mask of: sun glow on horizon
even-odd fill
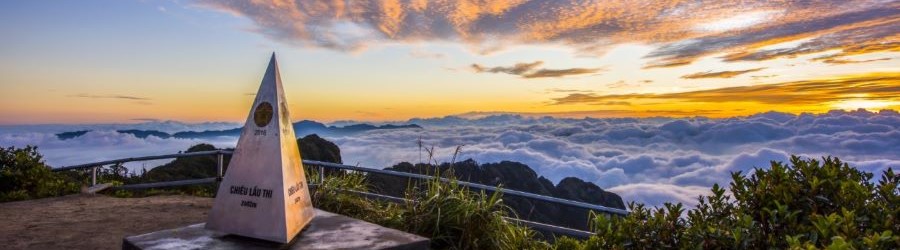
[[[830,4],[762,1],[678,1],[573,3],[547,0],[491,1],[492,5],[474,5],[466,1],[401,1],[388,7],[379,1],[351,1],[338,5],[316,0],[285,4],[279,0],[229,1],[198,0],[188,4],[177,1],[87,1],[54,2],[13,0],[0,2],[0,15],[11,21],[0,23],[4,39],[0,48],[0,124],[101,123],[153,120],[206,121],[243,121],[269,55],[276,50],[286,93],[295,120],[336,121],[340,120],[393,121],[474,113],[509,113],[575,117],[734,117],[770,111],[790,113],[823,113],[833,109],[900,109],[900,51],[897,46],[895,9],[900,3],[852,1]]]
[[[840,109],[845,110],[852,110],[863,109],[871,111],[876,110],[888,108],[900,105],[900,102],[896,101],[873,100],[869,99],[846,99],[848,100],[843,100],[832,103],[831,107]]]

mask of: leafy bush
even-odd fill
[[[826,158],[822,161],[792,157],[790,165],[772,161],[771,169],[755,169],[751,174],[733,173],[730,190],[714,185],[711,196],[701,196],[697,207],[688,211],[680,203],[651,208],[635,203],[628,204],[631,212],[628,216],[593,215],[592,227],[595,235],[584,241],[565,237],[558,239],[551,245],[543,241],[531,230],[505,221],[502,217],[511,215],[503,204],[499,192],[492,195],[473,192],[452,182],[431,181],[408,190],[406,199],[411,201],[398,206],[364,199],[352,194],[342,193],[338,189],[366,191],[364,176],[351,174],[327,177],[325,184],[314,192],[314,204],[318,207],[432,238],[433,247],[441,249],[745,249],[897,249],[900,241],[898,235],[898,184],[900,176],[888,169],[877,183],[871,182],[872,174],[855,169],[835,158]]]
[[[501,192],[496,192],[490,195],[481,192],[477,193],[459,185],[455,179],[451,179],[449,183],[436,180],[428,181],[425,190],[412,190],[407,193],[403,216],[406,231],[432,238],[432,247],[439,248],[466,249],[530,249],[543,246],[542,242],[535,241],[535,232],[527,228],[506,221],[504,217],[509,216],[511,209],[502,203]]]
[[[639,204],[630,203],[631,214],[623,217],[595,216],[593,224],[596,235],[581,243],[570,239],[558,241],[556,245],[570,249],[766,249],[772,248],[811,249],[898,249],[900,238],[897,233],[900,228],[897,219],[900,214],[898,192],[900,177],[889,168],[877,184],[870,182],[872,174],[857,170],[835,158],[824,158],[822,162],[812,159],[806,160],[793,156],[789,165],[772,161],[770,169],[757,169],[748,176],[733,172],[730,194],[717,185],[713,187],[711,196],[701,196],[697,207],[684,216],[682,204],[667,204],[659,208],[647,208]]]
[[[315,183],[315,188],[311,190],[311,197],[316,208],[347,215],[381,225],[394,228],[400,228],[402,224],[401,215],[401,208],[396,204],[360,198],[358,195],[347,191],[358,191],[367,192],[368,188],[365,184],[363,175],[351,173],[349,174],[343,174],[327,175],[323,183]],[[317,176],[317,170],[311,168],[307,170],[307,176]]]
[[[9,148],[0,148],[0,202],[21,200],[57,196],[74,193],[80,191],[80,185],[71,181],[63,176],[55,173],[43,162],[42,155],[37,152],[37,148],[33,146],[27,146],[23,148],[7,147]]]
[[[363,198],[348,191],[369,191],[364,175],[349,173],[327,175],[324,182],[318,184],[311,195],[315,207],[361,219],[385,226],[425,236],[431,238],[433,247],[439,249],[544,249],[549,246],[544,242],[536,240],[534,231],[507,221],[502,217],[510,216],[510,209],[502,204],[500,192],[492,195],[473,192],[460,185],[454,180],[443,182],[435,180],[429,181],[421,188],[411,188],[406,194],[407,202],[396,204]],[[308,169],[307,173],[309,177],[317,176],[316,170]]]

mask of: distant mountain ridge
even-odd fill
[[[389,124],[382,125],[360,124],[356,124],[339,127],[337,126],[326,126],[325,124],[308,120],[304,120],[292,124],[297,137],[301,137],[312,134],[316,134],[328,136],[344,135],[363,132],[372,130],[391,129],[421,129],[421,126],[414,124],[397,125]],[[185,139],[208,138],[223,136],[239,136],[242,128],[237,128],[222,130],[188,131],[177,132],[172,134],[155,130],[138,130],[134,129],[124,130],[116,130],[118,133],[131,134],[139,138],[146,138],[150,136],[155,136],[161,138],[176,138]],[[61,140],[66,140],[82,136],[92,130],[81,130],[77,131],[58,133],[55,135]]]

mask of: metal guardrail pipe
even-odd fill
[[[94,167],[91,167],[92,176],[91,181],[91,185],[94,186],[97,184],[97,166],[92,166]]]
[[[628,211],[621,209],[613,208],[582,202],[541,195],[521,191],[506,189],[502,190],[493,186],[467,182],[457,181],[458,185],[494,192],[501,192],[505,195],[510,195],[545,201],[553,203],[563,204],[569,206],[595,210],[618,215],[627,215]],[[418,179],[430,180],[436,178],[433,176],[385,170],[359,167],[333,163],[307,160],[303,160],[303,164],[320,166],[348,170],[365,172]],[[447,182],[451,180],[444,178],[439,178],[440,181]]]
[[[132,184],[115,187],[111,189],[144,189],[216,183],[224,175],[224,155],[234,153],[223,149],[214,151],[207,151],[126,158],[63,167],[52,169],[53,172],[60,171],[73,170],[90,168],[92,173],[92,184],[96,186],[96,172],[100,166],[114,164],[120,164],[128,162],[199,156],[216,156],[218,172],[218,177],[148,183]],[[501,192],[505,195],[516,196],[558,204],[587,209],[618,215],[627,215],[629,211],[586,203],[514,190],[502,190],[497,187],[474,183],[457,181],[459,185],[491,192]],[[302,163],[311,167],[317,166],[319,171],[319,182],[324,181],[324,168],[330,168],[354,171],[425,180],[437,179],[444,182],[450,182],[448,178],[437,178],[433,176],[355,166],[308,160],[303,160]],[[533,228],[585,239],[591,236],[591,232],[514,218],[507,217],[503,219]],[[404,198],[396,197],[380,194],[349,190],[343,191],[370,198],[394,202],[407,202]],[[317,184],[310,183],[310,188],[316,188]]]
[[[612,214],[621,215],[626,215],[630,212],[626,210],[614,208],[582,202],[547,196],[515,190],[507,189],[502,190],[493,186],[467,182],[457,181],[458,184],[464,186],[492,192],[501,192],[505,195],[509,195],[522,197],[581,208],[599,211]],[[139,157],[127,158],[62,167],[53,169],[53,171],[61,171],[94,167],[104,165],[137,161],[153,160],[182,157],[232,154],[233,151],[221,150],[205,151],[186,153]],[[324,167],[380,174],[418,179],[429,180],[434,179],[434,176],[425,175],[370,168],[359,167],[333,163],[307,160],[302,160],[304,165],[319,166],[319,173],[323,174]],[[447,182],[451,180],[444,178],[439,178],[440,181]]]
[[[403,198],[386,195],[367,192],[353,190],[343,189],[337,189],[341,192],[348,193],[355,195],[364,197],[364,198],[377,200],[395,203],[403,203],[410,201],[404,198]],[[309,184],[310,192],[318,188],[319,184]]]
[[[554,225],[504,216],[503,219],[510,222],[526,226],[535,229],[556,234],[561,234],[582,239],[589,239],[594,233],[587,231],[563,227]],[[366,192],[351,190],[346,190],[342,189],[339,191],[361,196],[367,198],[396,203],[399,203],[412,202],[404,198],[400,198],[391,196]],[[317,188],[318,184],[310,184],[309,186],[311,190]]]
[[[505,220],[522,225],[535,229],[561,234],[563,234],[581,239],[588,239],[595,234],[592,232],[569,228],[548,224],[525,220],[509,217],[503,217]]]
[[[224,175],[224,154],[220,151],[221,152],[217,152],[216,157],[217,155],[217,176],[218,178],[222,178]]]
[[[124,185],[111,188],[114,189],[145,189],[165,187],[171,187],[204,184],[214,183],[219,179],[215,177],[211,178],[195,179],[182,180],[161,182],[147,183],[134,184]]]
[[[216,150],[214,151],[204,151],[185,153],[173,154],[139,157],[124,158],[120,159],[83,164],[62,167],[51,169],[55,172],[58,171],[62,171],[79,169],[112,164],[129,162],[138,161],[142,161],[164,159],[182,157],[198,156],[213,155],[221,153],[222,154],[231,154],[233,151],[221,150]]]

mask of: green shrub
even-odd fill
[[[749,176],[733,172],[730,194],[716,184],[712,189],[712,195],[699,197],[699,205],[684,216],[681,204],[666,204],[662,207],[653,209],[632,202],[629,206],[632,213],[624,217],[595,216],[593,227],[596,235],[583,242],[568,240],[558,241],[557,246],[573,249],[783,249],[897,249],[900,244],[897,219],[900,214],[898,192],[900,177],[890,169],[884,172],[881,180],[876,184],[871,182],[872,174],[860,171],[835,158],[824,158],[822,162],[812,159],[806,160],[793,156],[789,165],[772,161],[770,169],[757,169]]]
[[[7,147],[9,148],[0,148],[0,202],[40,198],[64,195],[78,192],[80,189],[80,185],[67,179],[63,176],[55,173],[43,162],[42,155],[37,152],[37,148],[33,146],[27,146],[23,148]]]
[[[529,229],[504,220],[503,216],[510,216],[509,208],[502,204],[500,192],[492,195],[473,192],[460,185],[454,180],[443,182],[435,180],[429,181],[420,189],[412,188],[406,193],[408,202],[397,204],[363,198],[346,190],[369,191],[364,175],[351,173],[342,173],[326,176],[324,183],[319,183],[311,194],[315,207],[361,219],[385,226],[417,234],[431,238],[433,248],[440,249],[545,249],[549,246],[543,241],[536,240],[535,232]],[[308,177],[317,176],[316,170],[307,169]]]
[[[535,232],[525,227],[519,226],[506,221],[504,217],[509,216],[511,209],[503,204],[500,191],[489,195],[482,192],[477,193],[459,185],[455,179],[451,179],[448,183],[435,180],[428,181],[424,190],[412,190],[407,192],[407,202],[404,206],[404,223],[406,231],[432,238],[432,246],[438,248],[465,249],[531,249],[543,246],[542,242],[535,241]]]
[[[346,215],[381,225],[394,228],[400,228],[403,223],[401,219],[402,209],[396,204],[362,198],[356,194],[347,191],[354,191],[367,192],[368,188],[365,184],[363,175],[350,173],[352,174],[332,175],[328,175],[323,183],[318,183],[311,195],[315,207],[325,210]],[[317,176],[314,169],[311,176]]]
[[[592,227],[595,235],[584,241],[563,237],[548,245],[531,230],[505,221],[502,217],[512,215],[502,203],[501,195],[472,192],[454,181],[446,182],[431,181],[410,188],[406,193],[408,202],[399,206],[368,200],[352,194],[337,192],[341,189],[366,191],[364,175],[350,174],[327,177],[325,182],[314,194],[314,204],[318,207],[432,238],[433,247],[443,249],[741,249],[897,249],[900,241],[897,219],[900,215],[898,189],[899,176],[889,169],[876,184],[871,181],[872,175],[855,169],[835,158],[828,157],[820,161],[792,157],[789,165],[773,161],[770,169],[755,169],[751,174],[733,173],[729,190],[714,184],[710,196],[701,196],[696,208],[687,211],[682,204],[667,204],[657,209],[634,203],[629,204],[630,214],[626,216],[593,215]]]

